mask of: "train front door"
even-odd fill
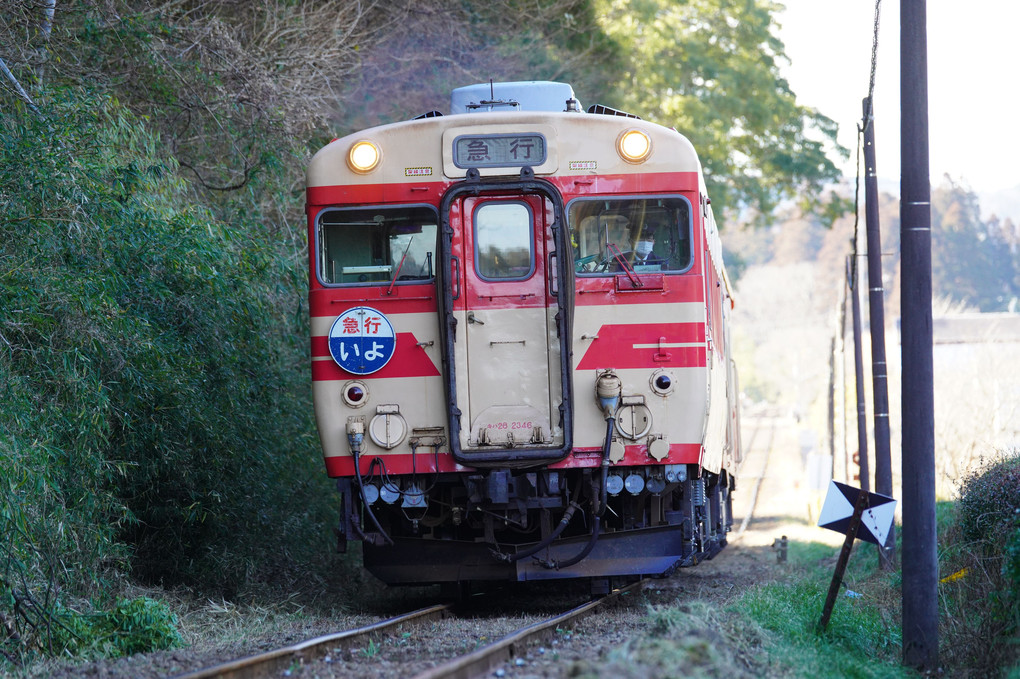
[[[453,368],[451,409],[457,416],[449,434],[458,442],[454,450],[464,462],[506,462],[564,457],[570,436],[565,425],[572,419],[563,415],[570,408],[563,384],[569,384],[569,366],[564,343],[566,310],[556,243],[560,229],[553,229],[557,212],[553,200],[542,194],[524,192],[512,195],[467,195],[450,202],[449,218],[453,233],[450,242],[452,289],[450,295],[456,321],[452,341],[447,341],[447,364]]]

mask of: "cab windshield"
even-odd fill
[[[690,206],[686,199],[679,197],[632,197],[608,199],[578,199],[569,204],[568,214],[575,270],[578,275],[615,275],[629,268],[637,273],[650,272],[683,272],[692,265],[691,228]]]
[[[429,281],[433,278],[437,236],[437,214],[433,208],[425,206],[405,206],[328,210],[320,215],[318,222],[319,277],[324,284],[363,285]]]

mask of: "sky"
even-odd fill
[[[1020,130],[1012,126],[1020,115],[1020,75],[1016,74],[1020,59],[1014,36],[1020,23],[1020,3],[1009,0],[969,0],[963,3],[946,0],[927,0],[929,140],[930,170],[933,183],[938,186],[945,174],[980,194],[1020,187]],[[851,150],[851,158],[842,166],[846,177],[856,175],[857,126],[863,117],[861,103],[868,93],[875,12],[875,0],[779,0],[786,8],[777,19],[790,63],[781,68],[800,104],[814,108],[839,123],[839,142]],[[900,170],[899,97],[899,1],[882,1],[875,89],[876,164],[880,181],[899,185]]]

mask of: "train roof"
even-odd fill
[[[530,111],[563,112],[571,108],[580,109],[580,103],[576,100],[572,87],[565,83],[542,81],[520,81],[518,82],[482,83],[454,89],[451,94],[451,114],[517,111]]]
[[[335,140],[315,154],[308,166],[307,187],[397,183],[417,180],[454,180],[466,177],[466,169],[454,162],[451,149],[455,138],[467,135],[494,136],[533,133],[542,137],[548,149],[545,161],[533,167],[536,175],[563,175],[640,174],[660,172],[695,172],[701,177],[701,163],[691,142],[677,131],[604,106],[594,106],[584,113],[569,84],[549,82],[478,83],[452,92],[450,116],[432,112],[411,120],[369,128]],[[624,162],[617,152],[617,139],[628,128],[644,131],[651,143],[651,154],[642,164]],[[356,173],[348,164],[348,153],[358,141],[370,141],[380,149],[379,165],[370,172]],[[520,167],[508,168],[481,168],[482,177],[519,174]]]

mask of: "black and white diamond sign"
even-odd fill
[[[830,484],[819,518],[818,526],[844,534],[847,532],[861,490],[832,480]],[[893,523],[896,501],[892,498],[875,493],[868,493],[868,506],[863,512],[861,519],[862,530],[858,529],[857,538],[883,546]]]

